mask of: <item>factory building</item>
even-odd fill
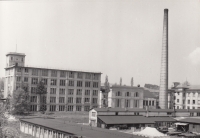
[[[98,107],[99,99],[98,100],[99,95],[101,80],[101,73],[97,72],[77,71],[73,70],[53,69],[47,68],[31,67],[25,66],[25,54],[21,53],[11,53],[6,54],[5,82],[5,86],[4,95],[5,99],[8,95],[12,95],[16,90],[21,87],[22,83],[27,84],[31,96],[30,101],[31,99],[31,111],[39,111],[39,98],[36,93],[37,89],[37,84],[41,81],[43,82],[46,88],[47,94],[45,95],[46,107],[47,111],[89,111],[89,109]]]

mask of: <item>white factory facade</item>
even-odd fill
[[[29,67],[25,66],[25,54],[21,53],[10,52],[6,56],[5,80],[4,95],[5,99],[8,95],[12,96],[15,91],[20,88],[22,83],[27,84],[29,88],[29,91],[31,96],[30,101],[31,99],[31,111],[39,111],[39,98],[36,92],[37,84],[41,81],[44,83],[47,91],[46,98],[46,105],[47,111],[88,111],[92,108],[98,108],[99,98],[98,100],[101,82],[101,74],[102,73],[98,72],[77,71],[73,70],[51,69],[47,68]]]

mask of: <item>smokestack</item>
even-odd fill
[[[168,107],[168,9],[164,9],[164,14],[163,29],[162,46],[162,54],[161,65],[160,80],[160,84],[159,101],[159,105],[161,109],[167,109]]]

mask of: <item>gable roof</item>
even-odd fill
[[[200,124],[200,118],[187,118],[179,120],[179,122],[189,123]]]

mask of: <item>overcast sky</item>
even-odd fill
[[[92,0],[88,0],[58,1],[7,1],[0,1],[0,77],[4,77],[5,73],[4,68],[6,64],[5,55],[9,52],[15,52],[17,43],[17,52],[26,54],[26,65],[31,66],[37,66],[92,71],[97,71],[102,72],[102,83],[105,79],[105,75],[108,75],[109,83],[119,83],[121,76],[123,84],[129,85],[133,76],[135,85],[139,84],[143,86],[146,83],[160,85],[160,79],[161,56],[162,40],[163,17],[165,8],[169,8],[169,87],[174,81],[183,82],[187,79],[191,84],[200,84],[200,0],[179,0]]]

